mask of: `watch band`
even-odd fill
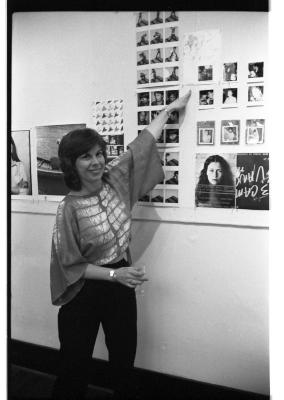
[[[116,281],[116,276],[117,278],[116,271],[114,270],[110,270],[109,273],[110,280],[115,281]]]

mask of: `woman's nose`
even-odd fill
[[[97,157],[95,156],[93,156],[91,161],[92,163],[92,165],[96,165],[99,164],[99,161]]]

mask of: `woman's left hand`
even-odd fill
[[[191,90],[189,90],[185,95],[177,99],[168,106],[167,109],[170,112],[175,111],[179,111],[185,108],[191,96]]]

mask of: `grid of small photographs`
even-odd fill
[[[179,204],[179,165],[180,161],[179,154],[179,116],[178,112],[173,112],[168,119],[157,141],[157,145],[162,164],[165,174],[164,180],[157,185],[152,191],[139,200],[144,204],[167,205]],[[157,88],[139,89],[137,92],[137,122],[138,134],[169,104],[179,97],[179,87],[163,88]]]
[[[220,106],[221,109],[229,109],[239,107],[240,91],[245,96],[244,90],[246,91],[247,107],[260,106],[264,105],[264,61],[252,62],[247,63],[247,82],[241,85],[239,77],[239,63],[233,60],[222,64],[222,76],[221,91],[216,89],[216,85],[213,85],[213,78],[216,78],[214,69],[212,65],[200,65],[198,68],[198,81],[199,85],[198,92],[198,108],[201,112],[198,117],[197,126],[197,145],[201,146],[208,145],[214,145],[216,142],[215,121],[206,121],[202,120],[202,110],[215,109]],[[249,145],[263,144],[265,139],[264,133],[265,127],[265,120],[261,118],[257,119],[247,119],[243,128],[245,134],[241,135],[241,126],[239,120],[221,120],[220,141],[220,145],[237,145],[242,142]],[[217,97],[216,93],[220,93],[221,98]]]
[[[101,101],[97,101],[93,103],[92,108],[92,115],[94,128],[100,133],[107,144],[107,155],[108,159],[112,159],[118,156],[124,152],[124,139],[123,116],[123,99],[115,99],[113,100]]]
[[[137,12],[136,23],[136,53],[137,75],[137,87],[173,85],[178,84],[180,72],[179,66],[180,56],[179,42],[180,38],[179,27],[179,13],[174,11],[158,11],[146,12]]]

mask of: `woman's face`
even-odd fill
[[[219,162],[211,162],[208,166],[206,174],[207,174],[208,180],[211,185],[215,185],[219,184],[223,175],[223,173],[221,165]]]
[[[87,152],[81,155],[76,159],[75,166],[81,182],[82,186],[83,186],[95,183],[101,180],[105,167],[105,161],[102,149],[99,145],[96,145]]]

